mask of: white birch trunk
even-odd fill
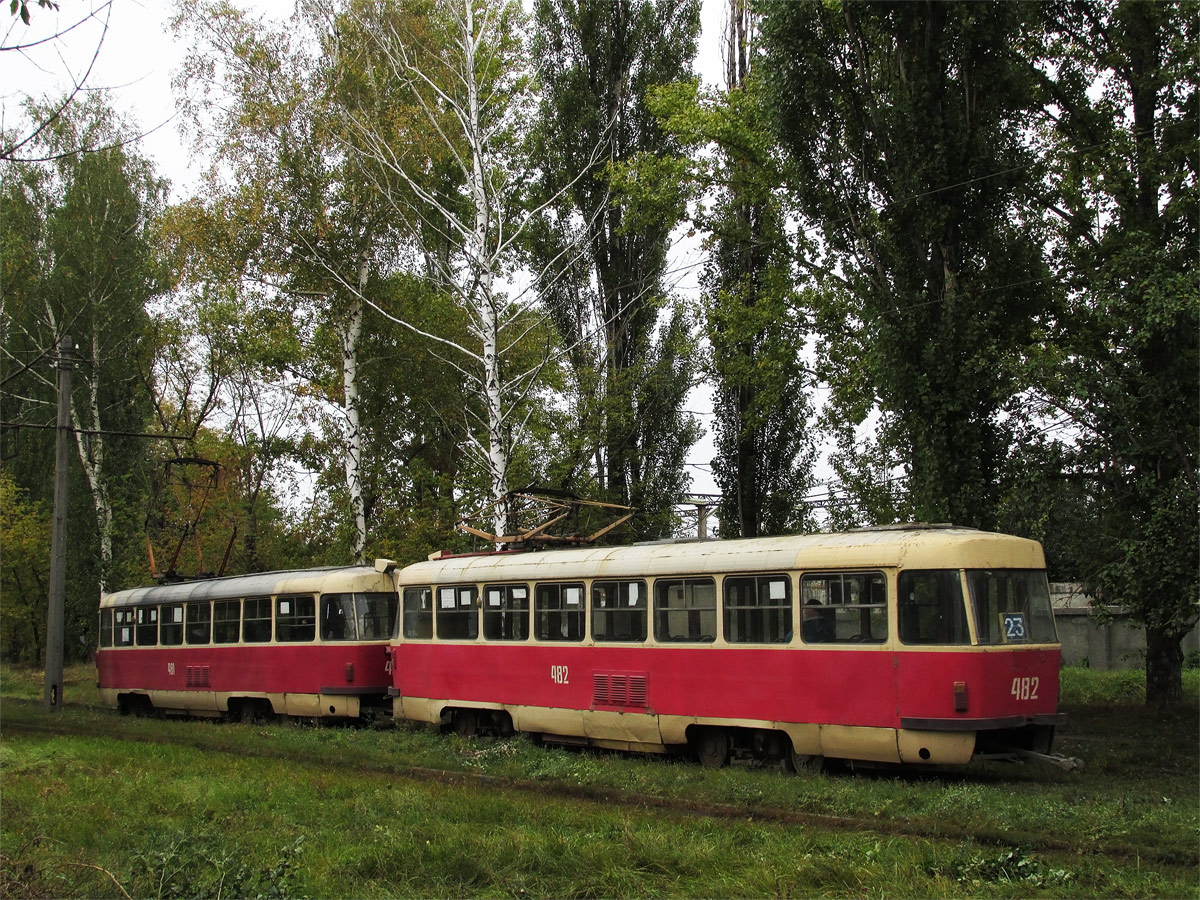
[[[347,428],[344,461],[348,494],[355,527],[353,553],[356,564],[364,562],[366,541],[366,524],[365,507],[361,483],[362,439],[359,411],[360,396],[357,372],[357,356],[362,330],[363,304],[357,297],[352,300],[348,318],[341,330],[343,345],[344,400]],[[365,292],[368,270],[367,256],[364,252],[360,260],[359,273],[359,295]]]
[[[483,128],[480,118],[476,58],[479,40],[475,27],[473,0],[465,0],[464,39],[468,126],[467,137],[471,147],[470,191],[474,207],[474,227],[467,239],[468,276],[475,282],[474,304],[479,326],[482,349],[483,387],[488,437],[487,462],[493,505],[493,533],[498,536],[507,534],[510,523],[508,495],[508,471],[510,451],[505,431],[499,339],[500,323],[494,290],[495,266],[487,246],[490,222],[490,206],[484,164]]]
[[[76,401],[73,395],[71,401],[71,415],[78,454],[88,482],[94,508],[99,538],[100,571],[99,586],[101,596],[105,595],[112,564],[112,542],[113,512],[107,489],[104,470],[105,448],[103,434],[85,435],[83,421],[76,406]],[[87,420],[92,423],[92,430],[97,432],[101,430],[98,375],[94,371],[92,377],[88,379]],[[101,357],[97,334],[92,334],[91,360]]]

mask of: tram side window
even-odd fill
[[[313,595],[289,595],[277,597],[275,602],[276,610],[276,639],[281,642],[309,642],[314,640],[316,632],[315,601]]]
[[[995,644],[1014,642],[1054,643],[1057,639],[1048,585],[1044,570],[969,570],[968,584],[976,619],[976,630],[979,644]]]
[[[109,609],[101,609],[99,619],[99,647],[106,648],[113,646],[113,611]]]
[[[114,645],[119,647],[124,646],[132,646],[134,642],[134,609],[116,609],[114,613]]]
[[[954,645],[970,643],[959,570],[903,571],[899,578],[898,621],[901,641],[907,644],[948,644]]]
[[[239,639],[241,612],[241,600],[219,600],[214,602],[213,609],[213,642],[217,644],[230,644],[237,643]]]
[[[585,636],[586,625],[584,596],[585,592],[583,583],[573,584],[538,584],[535,588],[535,604],[537,639],[545,641],[582,641]]]
[[[186,642],[190,645],[208,644],[210,642],[212,626],[211,619],[211,610],[209,602],[193,602],[186,604],[185,617]],[[234,633],[236,638],[236,625]]]
[[[785,574],[752,577],[727,577],[724,581],[724,624],[726,640],[736,643],[786,643],[792,639],[791,581]]]
[[[184,626],[184,604],[170,604],[161,606],[160,643],[165,646],[176,646],[183,644]]]
[[[529,588],[525,585],[489,585],[484,588],[484,602],[483,615],[485,640],[522,641],[529,637]]]
[[[395,592],[362,592],[355,594],[356,610],[359,632],[363,640],[388,640],[395,636],[398,610],[398,599]]]
[[[655,581],[655,639],[661,642],[711,642],[715,640],[717,625],[715,584],[712,579],[675,579]]]
[[[475,586],[437,588],[438,606],[436,612],[436,621],[437,637],[444,640],[475,640],[478,636],[478,618],[476,600],[477,595]]]
[[[640,581],[614,581],[610,582],[594,582],[592,586],[592,632],[594,640],[601,642],[644,642],[647,636],[647,595],[645,583]]]
[[[403,637],[413,639],[429,639],[433,637],[433,602],[431,589],[427,587],[410,587],[403,590]]]
[[[357,634],[355,608],[353,595],[348,593],[328,593],[321,596],[321,623],[320,632],[323,640],[331,641],[356,640]]]
[[[136,642],[138,646],[155,646],[158,642],[158,608],[154,606],[136,608]]]
[[[829,643],[836,642],[879,643],[886,640],[888,632],[886,596],[886,583],[882,573],[814,573],[804,575],[801,580],[802,638],[806,643]]]
[[[242,630],[244,642],[269,642],[271,638],[271,601],[269,597],[247,598],[244,602]]]

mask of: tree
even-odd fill
[[[710,258],[703,274],[706,333],[711,349],[706,366],[714,381],[715,477],[723,495],[719,509],[722,535],[753,537],[812,527],[811,515],[801,501],[811,489],[815,448],[811,396],[813,375],[804,368],[807,317],[802,296],[794,287],[790,242],[785,226],[786,200],[779,186],[786,182],[752,61],[757,51],[758,19],[743,0],[730,0],[725,38],[726,92],[697,122],[704,137],[716,145],[715,170],[708,180],[718,193],[715,209],[697,223],[711,231]]]
[[[362,160],[363,169],[388,178],[377,186],[401,222],[415,218],[429,275],[465,318],[468,341],[442,333],[421,332],[462,375],[477,401],[466,408],[473,425],[464,435],[487,476],[493,533],[500,536],[513,532],[509,495],[514,455],[529,435],[529,423],[537,408],[536,396],[553,353],[544,342],[535,363],[518,365],[518,348],[545,338],[533,309],[534,294],[527,286],[510,290],[529,216],[524,187],[531,178],[521,151],[531,98],[520,6],[509,2],[487,3],[474,0],[351,4],[337,33],[364,36],[370,78],[360,96],[360,108],[351,112],[347,147]],[[371,114],[385,107],[380,99],[399,96],[433,141],[411,147],[397,143]],[[415,323],[393,316],[398,322],[416,332]]]
[[[164,282],[154,243],[154,223],[165,197],[165,185],[153,175],[150,164],[120,148],[124,126],[112,112],[104,95],[98,94],[60,115],[40,139],[53,164],[29,165],[15,172],[6,186],[14,226],[21,229],[26,248],[9,247],[20,260],[20,276],[6,283],[4,310],[6,416],[22,422],[37,422],[38,403],[54,396],[54,380],[41,364],[68,332],[77,343],[82,364],[77,371],[70,407],[77,448],[92,505],[98,545],[98,588],[103,592],[113,575],[116,520],[122,496],[138,489],[129,483],[145,450],[119,433],[142,431],[149,409],[149,395],[140,389],[137,361],[149,356],[147,303],[163,290]],[[124,462],[116,472],[110,463],[113,452]]]
[[[0,472],[0,542],[4,548],[0,584],[4,584],[4,602],[0,607],[0,631],[5,636],[2,650],[5,660],[37,663],[41,658],[46,646],[42,628],[46,620],[47,589],[46,574],[49,570],[50,518],[41,504],[29,500],[26,493],[18,487],[8,472]]]
[[[541,195],[549,198],[534,242],[533,259],[556,260],[579,242],[588,248],[586,257],[543,286],[543,300],[567,349],[575,380],[575,421],[584,441],[576,446],[577,458],[565,464],[567,487],[575,487],[587,471],[604,499],[639,509],[632,529],[643,536],[660,536],[670,531],[669,509],[688,484],[683,458],[698,434],[696,424],[682,409],[695,372],[690,324],[682,306],[669,295],[667,260],[671,232],[684,213],[680,200],[669,197],[648,216],[633,218],[630,199],[620,199],[611,187],[619,167],[639,157],[655,158],[666,172],[683,153],[677,141],[661,127],[646,103],[650,89],[688,76],[699,29],[699,4],[693,0],[607,0],[587,3],[538,0],[533,48],[543,93],[536,137],[542,170]]]
[[[1064,465],[1071,479],[1086,483],[1096,526],[1081,553],[1085,578],[1099,590],[1102,600],[1128,606],[1147,629],[1146,700],[1155,705],[1181,698],[1182,639],[1197,622],[1200,473],[1197,424],[1200,419],[1200,309],[1194,265],[1198,255],[1200,148],[1195,46],[1198,36],[1196,3],[1106,3],[1051,6],[1051,33],[1038,64],[1049,121],[1047,139],[1059,193],[1054,206],[1054,262],[1067,290],[1066,305],[1043,361],[1039,395],[1047,404],[1047,415],[1065,416],[1074,438],[1066,447]]]
[[[848,422],[863,422],[878,408],[876,457],[902,459],[908,496],[905,512],[920,519],[989,527],[996,521],[1002,467],[1011,442],[1012,400],[1019,392],[1022,357],[1037,335],[1035,325],[1049,304],[1048,277],[1036,218],[1023,213],[1038,199],[1037,160],[1028,149],[1021,123],[1037,108],[1031,79],[1015,49],[1038,29],[1030,7],[1021,4],[915,3],[897,5],[790,3],[781,1],[763,5],[764,74],[781,140],[802,179],[791,185],[803,222],[819,232],[825,257],[810,265],[829,305],[817,314],[824,338],[821,365],[833,384],[832,402]]]

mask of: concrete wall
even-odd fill
[[[1051,583],[1050,587],[1058,634],[1062,644],[1063,666],[1085,666],[1105,670],[1119,670],[1144,667],[1145,630],[1133,621],[1125,608],[1115,607],[1110,608],[1113,618],[1110,624],[1102,626],[1093,618],[1089,598],[1083,593],[1080,585],[1067,583]],[[1195,628],[1183,642],[1184,654],[1200,651],[1200,628]]]

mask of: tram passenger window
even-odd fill
[[[395,592],[361,592],[355,594],[356,612],[359,632],[363,640],[389,640],[395,636],[398,610],[398,598]]]
[[[247,598],[244,602],[242,635],[244,642],[269,642],[271,638],[271,601],[269,597]]]
[[[134,642],[134,612],[131,608],[114,610],[114,645],[119,647],[124,646],[132,646]]]
[[[219,600],[214,602],[213,611],[213,642],[217,644],[230,644],[238,642],[240,630],[241,600]]]
[[[290,595],[277,597],[275,601],[276,623],[276,639],[281,642],[309,642],[315,639],[316,631],[315,600],[312,595]]]
[[[403,637],[411,639],[431,639],[433,635],[433,607],[432,590],[427,587],[410,587],[403,590]]]
[[[171,604],[161,606],[160,643],[165,646],[177,646],[183,644],[184,623],[184,604]]]
[[[186,605],[185,618],[186,642],[190,645],[209,644],[211,635],[211,610],[209,602],[191,602]],[[234,631],[236,640],[236,625]]]
[[[711,642],[715,640],[717,625],[715,584],[712,579],[678,579],[655,581],[655,639],[661,642]]]
[[[582,641],[585,636],[586,625],[584,595],[584,584],[538,584],[535,588],[536,635],[539,641]]]
[[[113,646],[113,611],[109,609],[101,609],[99,619],[99,647],[106,648]]]
[[[907,644],[965,644],[970,642],[959,570],[939,570],[917,571],[903,571],[899,578],[898,622],[901,641]]]
[[[158,642],[158,608],[154,606],[136,608],[136,642],[138,646],[155,646]]]
[[[972,605],[974,609],[977,638],[980,644],[996,644],[1012,642],[1053,643],[1057,638],[1046,576],[1043,570],[970,570],[967,574]]]
[[[791,580],[785,574],[752,577],[727,577],[724,581],[724,624],[726,640],[736,643],[788,643],[792,638]]]
[[[485,640],[522,641],[529,637],[529,588],[525,585],[487,585],[484,589],[483,619]]]
[[[475,586],[437,588],[437,608],[435,613],[437,637],[443,640],[475,640],[478,636],[478,616],[476,600],[477,594]]]
[[[647,636],[647,595],[645,583],[640,581],[614,581],[610,582],[594,582],[592,586],[592,636],[598,642],[644,642]]]
[[[882,572],[868,573],[814,573],[804,575],[801,580],[801,636],[805,643],[879,643],[887,640],[888,624],[886,597],[886,583]]]
[[[353,595],[348,593],[328,593],[321,596],[321,622],[320,633],[324,641],[357,640],[355,607]]]

